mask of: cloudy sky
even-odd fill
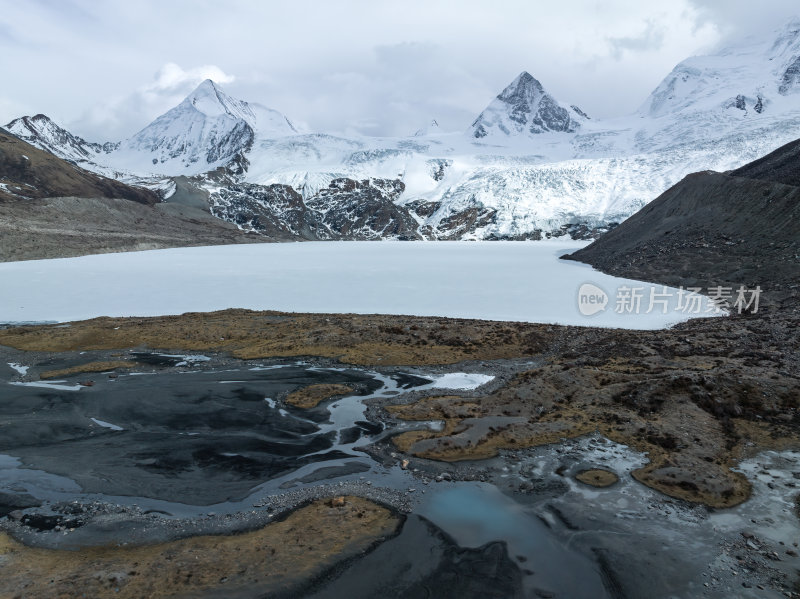
[[[356,0],[318,1],[174,0],[0,0],[0,124],[25,114],[44,113],[90,141],[124,139],[185,97],[203,78],[214,78],[233,96],[273,107],[310,130],[377,135],[407,135],[435,117],[445,130],[463,129],[522,70],[530,71],[560,101],[578,105],[594,117],[618,116],[634,111],[675,64],[687,56],[709,51],[728,40],[747,35],[765,35],[800,12],[796,0],[672,0],[665,2],[626,0],[482,0]]]

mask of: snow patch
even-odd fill
[[[94,423],[102,427],[110,429],[116,431],[122,431],[125,430],[121,427],[101,420],[94,418],[90,418]]]
[[[28,366],[24,366],[20,364],[16,363],[8,363],[9,366],[21,375],[24,376],[26,375],[29,368]]]
[[[431,388],[438,388],[460,390],[473,390],[495,379],[495,376],[475,373],[448,373],[434,378]]]
[[[37,387],[55,390],[76,391],[80,390],[84,387],[78,384],[72,385],[64,384],[66,380],[59,380],[57,381],[52,381],[46,382],[42,381],[28,382],[10,382],[9,384],[18,386]]]

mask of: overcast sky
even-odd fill
[[[270,1],[219,0],[0,0],[0,124],[25,114],[44,113],[90,141],[116,140],[129,136],[181,100],[203,79],[212,78],[233,96],[275,108],[309,130],[377,135],[408,135],[435,117],[445,130],[463,129],[520,71],[528,70],[561,102],[578,105],[593,117],[618,116],[633,112],[676,63],[690,55],[707,52],[727,40],[749,34],[764,35],[799,13],[797,0],[601,0],[517,0],[404,0]]]

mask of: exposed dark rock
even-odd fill
[[[531,119],[532,125],[529,130],[533,133],[538,133],[546,131],[556,131],[571,132],[576,129],[570,118],[568,111],[558,105],[554,99],[548,95],[544,95],[541,100],[538,111]]]
[[[267,186],[243,183],[229,185],[211,195],[212,213],[247,230],[278,239],[330,240],[335,239],[366,240],[387,238],[418,239],[417,222],[405,208],[394,203],[404,189],[404,184],[398,180],[376,179],[360,181],[342,178],[335,180],[326,188],[304,201],[301,195],[290,186],[276,184]]]
[[[482,228],[494,223],[497,214],[496,210],[487,208],[481,204],[477,204],[459,212],[450,215],[440,220],[436,228],[438,238],[448,240],[461,239],[464,235],[475,232],[476,229]]]
[[[452,165],[452,160],[444,159],[432,159],[427,162],[432,179],[436,181],[440,181],[444,178],[446,170]]]
[[[441,203],[437,202],[420,200],[415,200],[404,204],[405,208],[414,214],[424,219],[431,217],[435,212],[441,208]]]
[[[543,235],[541,230],[536,229],[532,231],[528,231],[524,233],[520,233],[515,235],[504,235],[490,234],[485,239],[489,241],[527,241],[531,240],[536,241],[543,239]]]
[[[308,208],[320,213],[323,224],[339,238],[352,239],[378,239],[392,237],[403,239],[418,239],[417,224],[415,220],[404,207],[396,205],[394,202],[406,188],[400,180],[376,179],[360,181],[349,179],[335,179],[327,189],[321,190],[306,202]]]
[[[488,135],[488,131],[486,129],[483,124],[480,123],[480,116],[479,119],[473,122],[472,126],[475,128],[473,136],[478,139],[482,138]]]
[[[308,209],[299,193],[289,186],[276,184],[267,186],[245,183],[230,185],[221,189],[210,197],[212,214],[224,220],[234,223],[242,229],[277,239],[289,239],[298,238],[312,240],[332,239],[336,236],[323,225],[319,214]]]
[[[577,223],[562,225],[559,231],[552,232],[547,234],[547,238],[560,237],[567,235],[574,240],[591,240],[596,239],[601,235],[617,227],[619,223],[612,222],[601,226],[591,226],[584,223]]]
[[[800,56],[797,56],[787,67],[782,76],[779,88],[779,93],[786,95],[800,86]]]
[[[568,112],[557,103],[544,89],[540,82],[533,77],[525,71],[516,82],[504,90],[497,98],[510,106],[509,118],[523,125],[530,125],[529,130],[533,133],[539,133],[545,131],[569,131],[573,130]],[[538,109],[534,113],[534,107]]]
[[[41,506],[41,502],[32,496],[26,493],[12,493],[0,491],[0,518],[9,515],[13,512],[23,509]]]
[[[498,96],[472,124],[473,136],[479,139],[488,135],[490,129],[495,127],[504,134],[514,133],[506,126],[510,120],[517,130],[536,134],[548,131],[565,132],[573,132],[579,127],[579,123],[571,118],[569,111],[558,103],[543,87],[541,83],[527,72],[523,72],[506,88]],[[580,109],[573,108],[577,114],[585,116]]]
[[[589,120],[591,119],[584,111],[577,106],[575,105],[571,105],[572,110],[573,110],[578,114],[583,117]]]

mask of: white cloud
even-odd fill
[[[118,139],[127,136],[176,103],[204,78],[214,78],[236,97],[265,104],[316,130],[346,131],[355,127],[372,134],[410,132],[436,117],[445,129],[462,129],[523,69],[532,73],[561,101],[578,104],[592,116],[615,116],[633,111],[680,60],[715,46],[728,35],[765,32],[782,24],[790,13],[799,11],[796,0],[761,0],[756,8],[751,0],[675,0],[655,3],[632,0],[568,0],[546,3],[523,0],[462,0],[458,3],[424,0],[393,2],[295,0],[291,3],[230,0],[226,3],[191,0],[106,0],[36,1],[0,0],[0,70],[3,82],[0,123],[21,115],[10,112],[12,105],[47,114],[89,139]]]
[[[697,10],[699,23],[713,23],[722,33],[722,41],[746,35],[764,35],[785,24],[793,18],[800,16],[800,7],[795,0],[759,0],[755,2],[747,0],[689,0],[690,5]]]
[[[159,94],[165,92],[173,92],[196,86],[204,80],[209,79],[221,84],[231,83],[235,80],[234,76],[226,74],[222,69],[214,65],[205,65],[185,70],[175,63],[166,63],[161,67],[152,83],[143,86],[142,92],[146,94]]]
[[[93,141],[116,141],[129,136],[134,132],[177,104],[204,80],[211,79],[220,84],[227,84],[235,82],[235,77],[224,72],[220,67],[213,65],[206,65],[184,69],[180,65],[173,63],[166,63],[158,70],[153,79],[128,96],[112,99],[99,103],[85,111],[81,116],[67,125]]]

